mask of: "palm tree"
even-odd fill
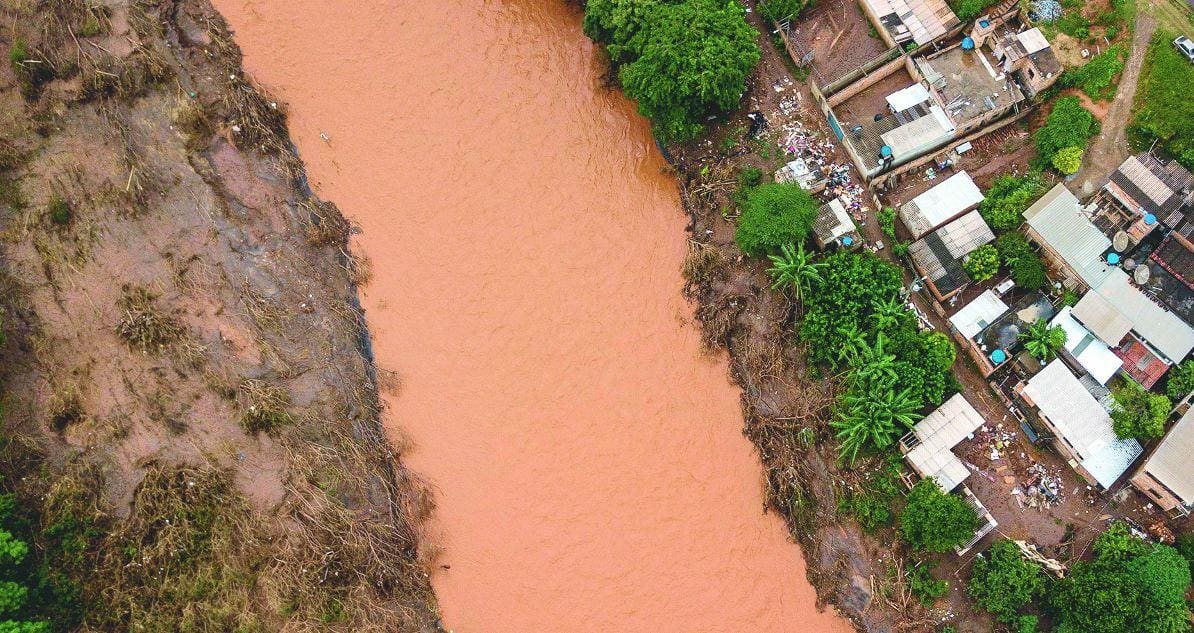
[[[858,353],[862,349],[867,346],[866,338],[864,332],[858,327],[857,323],[851,322],[837,327],[836,332],[842,339],[838,352],[836,361],[837,363],[848,364]]]
[[[803,245],[786,244],[781,247],[781,254],[768,256],[773,265],[768,271],[772,278],[772,288],[787,288],[791,289],[794,301],[800,306],[805,295],[809,291],[813,284],[823,281],[821,273],[823,263],[814,263],[811,255],[805,252]]]
[[[886,301],[875,301],[872,306],[873,313],[869,316],[874,322],[877,330],[882,331],[897,325],[908,311],[902,300],[897,296],[893,296]]]
[[[870,345],[864,337],[858,343],[857,348],[850,360],[851,370],[849,379],[857,385],[886,384],[894,384],[898,377],[894,368],[896,357],[892,354],[885,353],[884,348],[887,336],[880,332],[876,334],[874,346]]]
[[[1020,334],[1019,338],[1024,344],[1030,355],[1042,361],[1047,361],[1056,356],[1057,352],[1066,345],[1067,339],[1065,331],[1059,326],[1051,326],[1042,318],[1035,322],[1024,332]]]
[[[890,386],[865,389],[851,388],[843,397],[839,417],[831,424],[837,431],[835,435],[841,442],[839,449],[839,458],[851,464],[855,461],[860,450],[867,445],[877,450],[885,449],[892,444],[899,429],[911,429],[922,416],[918,411],[921,405],[910,389],[897,392]]]

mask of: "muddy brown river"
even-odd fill
[[[459,633],[848,631],[844,621],[816,610],[800,554],[777,517],[763,513],[761,466],[742,430],[738,390],[728,381],[726,359],[701,353],[692,307],[681,294],[686,219],[645,123],[619,93],[601,88],[602,61],[581,31],[579,10],[554,0],[400,0],[355,3],[320,0],[217,0],[246,54],[247,70],[290,107],[292,131],[316,190],[363,227],[353,247],[372,261],[373,279],[362,292],[379,366],[401,375],[402,389],[388,398],[387,427],[410,440],[409,465],[431,483],[438,505],[428,542],[441,550],[433,579],[447,627]]]

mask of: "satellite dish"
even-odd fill
[[[1122,252],[1127,250],[1130,242],[1130,239],[1127,233],[1121,230],[1116,233],[1113,238],[1113,246],[1114,250]]]
[[[1148,266],[1138,266],[1133,275],[1135,282],[1139,285],[1143,285],[1147,284],[1151,276],[1151,272]]]
[[[1122,265],[1123,268],[1128,271],[1132,271],[1137,268],[1138,264],[1134,258],[1128,258],[1123,260]]]

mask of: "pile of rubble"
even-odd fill
[[[818,172],[824,179],[823,197],[826,201],[837,197],[856,221],[864,223],[869,209],[866,205],[866,191],[852,176],[851,167],[848,163],[835,161],[837,157],[835,144],[824,138],[819,132],[808,129],[797,120],[786,124],[780,128],[778,144],[779,148],[794,159],[802,162],[808,169]]]
[[[1011,494],[1016,497],[1016,501],[1021,508],[1034,508],[1040,511],[1044,511],[1064,502],[1064,492],[1062,479],[1060,471],[1051,472],[1043,464],[1035,463],[1027,469],[1028,477],[1023,484],[1015,487]]]

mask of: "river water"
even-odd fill
[[[675,187],[650,139],[648,127],[622,96],[599,85],[604,63],[580,30],[580,12],[556,0],[486,0],[331,2],[324,0],[216,0],[246,54],[247,70],[291,108],[291,129],[317,192],[334,202],[364,230],[352,246],[372,260],[373,279],[362,292],[379,366],[400,374],[402,390],[388,398],[387,427],[410,439],[409,465],[431,482],[438,506],[428,539],[442,550],[433,579],[447,627],[459,633],[847,631],[844,621],[816,610],[798,547],[787,540],[781,520],[763,513],[762,468],[742,430],[738,390],[728,381],[726,360],[701,353],[692,307],[680,295],[686,224]]]

